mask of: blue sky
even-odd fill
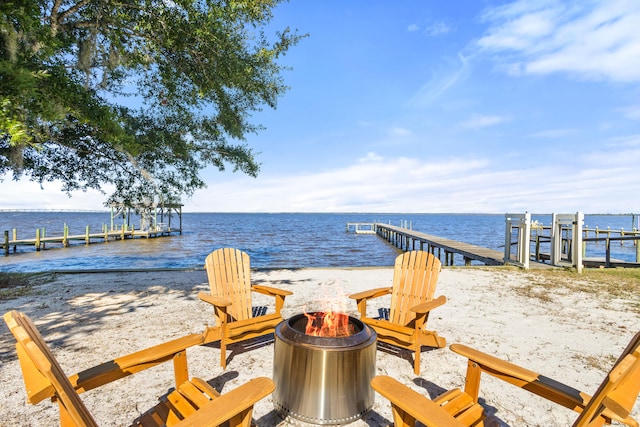
[[[184,211],[275,212],[444,212],[623,213],[640,212],[640,4],[637,0],[523,1],[463,0],[453,2],[360,0],[293,0],[275,9],[274,28],[289,26],[309,34],[281,60],[292,69],[283,75],[290,88],[274,111],[266,110],[253,117],[267,129],[246,139],[262,165],[258,178],[214,170],[203,171],[209,187],[184,200]],[[15,183],[7,176],[0,189],[4,208],[101,209],[104,197],[96,193],[78,193],[69,198],[54,184]]]

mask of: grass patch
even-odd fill
[[[516,291],[521,295],[532,298],[536,298],[545,302],[553,301],[553,293],[560,291],[581,292],[600,297],[628,299],[631,308],[640,313],[640,273],[640,269],[622,268],[612,268],[610,269],[584,269],[580,274],[570,269],[547,269],[531,270],[526,273],[529,281],[527,285],[519,287]]]
[[[33,291],[34,286],[47,282],[50,276],[47,274],[44,275],[40,273],[10,273],[0,272],[0,300],[9,300],[31,294]]]
[[[584,366],[591,370],[591,369],[595,369],[606,372],[610,370],[617,360],[617,356],[613,355],[604,356],[600,357],[592,356],[578,355],[574,355],[573,358],[584,364]]]
[[[628,297],[632,295],[637,295],[640,290],[640,269],[611,268],[613,269],[586,269],[580,274],[574,270],[564,269],[534,270],[529,273],[536,276],[541,285],[557,287],[560,286],[572,290],[590,293],[604,293],[614,297]]]

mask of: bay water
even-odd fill
[[[72,243],[69,248],[62,248],[60,244],[50,244],[43,250],[37,251],[31,246],[18,246],[16,253],[0,257],[0,271],[11,272],[74,271],[129,269],[134,270],[157,269],[198,269],[203,267],[204,259],[212,250],[222,247],[236,247],[249,253],[253,268],[354,267],[391,266],[399,250],[378,236],[346,232],[347,222],[377,222],[411,228],[417,231],[502,251],[504,250],[505,216],[500,214],[306,213],[186,213],[182,214],[182,235],[175,233],[169,237],[127,239],[87,245],[80,241]],[[99,233],[104,225],[111,226],[111,212],[0,211],[0,231],[8,230],[10,238],[15,228],[19,238],[35,238],[36,229],[44,229],[47,236],[61,236],[65,223],[69,228],[69,235],[84,234],[88,225],[91,233]],[[629,230],[636,226],[631,215],[585,215],[585,225],[592,229],[596,227]],[[614,245],[614,258],[635,262],[635,249],[630,242]],[[588,245],[587,256],[604,256],[604,244]],[[552,215],[533,215],[532,219],[544,225],[550,225]],[[172,227],[178,227],[179,219],[176,213],[171,218]],[[139,218],[133,217],[130,223],[139,227]],[[117,217],[114,225],[121,225],[124,220]],[[456,263],[462,264],[462,257],[455,257]]]

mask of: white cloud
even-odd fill
[[[636,165],[640,152],[638,135],[619,140],[604,142],[600,151],[578,153],[569,159],[548,157],[544,161],[525,167],[515,158],[457,156],[448,158],[386,157],[372,151],[345,167],[318,172],[282,175],[264,173],[256,179],[236,174],[223,175],[206,189],[200,190],[190,200],[183,200],[185,212],[408,212],[459,212],[496,213],[526,211],[541,213],[559,212],[612,213],[640,211],[640,206],[632,195],[637,193],[637,184],[640,180],[640,169]],[[103,209],[101,195],[80,193],[70,199],[59,191],[59,187],[49,183],[42,192],[35,184],[5,182],[0,187],[0,199],[14,201],[12,206],[4,204],[2,208],[29,209]],[[613,153],[610,144],[627,144]]]
[[[493,126],[509,121],[510,117],[503,116],[489,115],[473,115],[471,118],[461,124],[462,127],[470,129],[476,129],[488,127]]]
[[[422,30],[422,34],[429,36],[436,36],[447,33],[451,31],[451,29],[445,22],[441,21],[436,21],[438,22],[433,22],[429,24]],[[420,26],[417,24],[410,24],[407,28],[407,32],[415,32],[420,30]]]
[[[185,209],[232,211],[272,212],[276,211],[339,212],[351,211],[364,212],[486,212],[493,213],[525,211],[543,213],[560,212],[613,213],[639,211],[640,207],[628,194],[635,194],[637,184],[640,180],[640,170],[634,165],[640,153],[629,149],[607,162],[602,162],[603,152],[587,153],[568,162],[563,159],[549,159],[532,167],[523,167],[516,159],[457,157],[441,159],[424,159],[401,157],[390,158],[371,152],[348,167],[296,176],[267,176],[251,181],[247,178],[213,185],[208,189],[197,193]],[[607,190],[594,198],[594,188]]]
[[[617,175],[619,174],[621,170],[632,169],[630,168],[637,169],[637,161],[640,157],[640,145],[630,145],[626,146],[621,146],[614,150],[609,150],[595,151],[587,153],[583,156],[585,163],[593,164],[596,169],[598,164],[600,167],[609,169]],[[623,174],[622,178],[627,179],[627,174]],[[636,172],[629,174],[629,177],[634,176]],[[633,193],[633,194],[637,193],[637,190]]]
[[[368,152],[365,158],[360,158],[357,160],[359,163],[372,162],[378,162],[383,160],[383,157],[374,152]]]
[[[621,109],[621,110],[625,117],[632,120],[640,120],[640,105],[631,105],[633,106],[629,106],[622,108]]]
[[[410,130],[402,127],[397,126],[390,129],[389,132],[391,136],[400,137],[405,137],[410,136],[414,133]]]
[[[621,149],[626,149],[629,147],[640,147],[640,134],[633,134],[629,135],[624,135],[610,138],[603,144],[609,151],[613,149],[617,152]]]
[[[451,28],[445,23],[441,21],[440,21],[432,23],[425,28],[424,33],[428,36],[435,36],[443,34],[445,34],[451,31]]]
[[[71,197],[67,196],[62,190],[62,185],[58,182],[46,182],[41,185],[37,183],[23,179],[18,181],[14,181],[10,179],[5,179],[0,185],[0,200],[3,201],[0,208],[13,210],[24,209],[38,209],[63,210],[71,208],[81,210],[103,210],[107,209],[103,204],[107,197],[99,192],[94,190],[89,190],[85,192],[79,191],[71,193]]]
[[[560,138],[569,136],[577,133],[580,131],[577,129],[567,128],[565,129],[549,129],[536,132],[529,135],[526,137],[537,138]]]
[[[467,58],[460,54],[458,54],[459,63],[454,71],[450,72],[440,73],[434,71],[432,76],[428,82],[419,89],[409,102],[409,104],[418,107],[425,107],[430,105],[434,102],[450,88],[460,81],[467,77],[469,73],[469,66]]]
[[[486,32],[476,43],[481,50],[497,54],[496,58],[503,67],[513,74],[544,74],[561,72],[587,79],[621,82],[640,82],[640,2],[629,0],[568,1],[564,2],[520,0],[497,8],[487,10],[481,18],[491,25]]]

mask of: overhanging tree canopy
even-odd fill
[[[110,183],[116,188],[105,203],[134,201],[155,196],[175,198],[205,186],[198,172],[210,164],[224,170],[226,165],[253,176],[257,175],[259,166],[251,149],[243,142],[246,134],[259,131],[260,126],[250,123],[251,114],[265,106],[275,108],[277,99],[286,89],[281,74],[284,68],[276,61],[303,37],[287,28],[268,36],[266,29],[280,0],[4,0],[0,5],[0,178],[12,172],[15,179],[25,175],[38,182],[61,180],[65,191],[98,189]]]

